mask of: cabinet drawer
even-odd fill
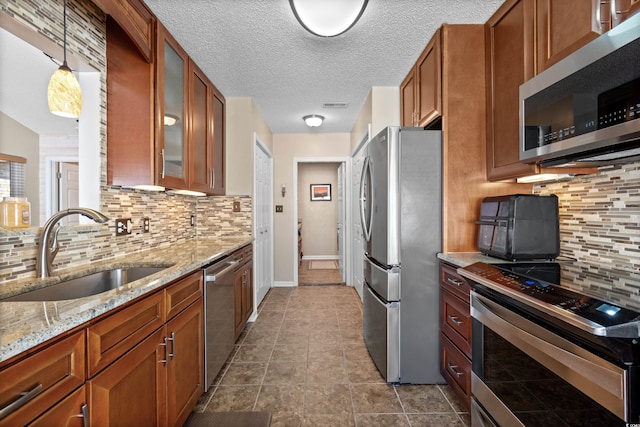
[[[441,288],[440,298],[441,304],[441,317],[440,324],[441,330],[467,357],[471,358],[471,325],[470,306],[466,303],[445,289]]]
[[[458,274],[455,267],[445,263],[440,263],[440,279],[442,286],[465,301],[469,301],[471,288],[469,284],[465,278]]]
[[[87,328],[88,376],[92,377],[102,369],[111,363],[164,324],[164,292],[158,292],[110,316]]]
[[[203,273],[199,271],[182,279],[166,288],[165,293],[166,317],[168,321],[191,304],[203,295]]]
[[[74,392],[37,419],[32,423],[28,427],[47,427],[54,426],[77,427],[82,427],[88,425],[88,419],[85,424],[84,415],[88,416],[88,408],[86,396],[86,387],[84,386]],[[83,406],[86,406],[86,410],[83,413]]]
[[[6,426],[25,425],[84,383],[85,377],[85,354],[84,331],[80,331],[51,345],[0,371],[0,410],[5,408],[19,399],[23,393],[31,392],[34,397],[30,400],[24,396],[26,402],[21,406],[17,404],[18,408],[0,420],[0,426]]]
[[[468,410],[470,407],[471,383],[471,362],[445,335],[441,333],[441,346],[440,369],[441,373],[455,392],[466,405]]]

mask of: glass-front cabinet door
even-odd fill
[[[189,189],[187,139],[189,124],[187,119],[188,83],[188,55],[162,25],[158,23],[157,40],[156,90],[156,174],[158,184],[171,189]]]

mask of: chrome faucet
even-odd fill
[[[37,278],[45,278],[50,276],[53,261],[59,249],[57,239],[58,233],[60,229],[59,221],[66,216],[74,214],[79,214],[89,218],[98,223],[105,223],[109,219],[103,214],[95,210],[87,208],[71,208],[54,213],[47,221],[44,226],[40,236],[36,262],[36,274]],[[53,240],[50,245],[51,235],[53,231]]]

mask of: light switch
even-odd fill
[[[276,205],[275,208],[275,212],[278,213],[282,213],[283,211],[283,205]]]

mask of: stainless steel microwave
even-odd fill
[[[640,13],[633,16],[520,86],[520,160],[527,163],[537,163],[543,166],[566,165],[597,166],[607,164],[624,163],[640,159]]]

